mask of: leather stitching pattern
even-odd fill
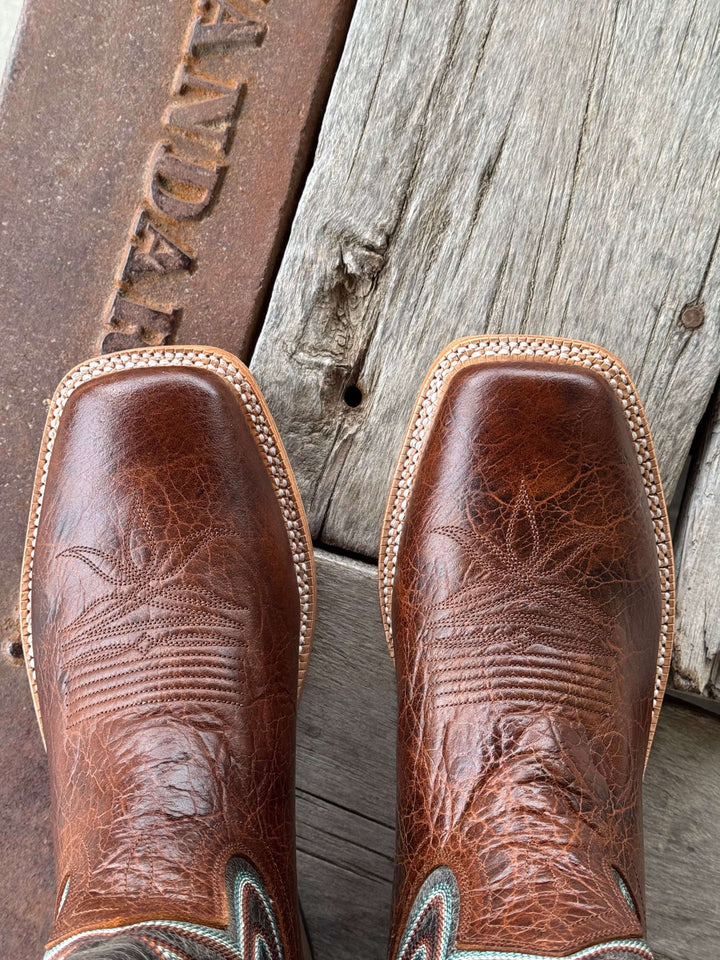
[[[460,548],[468,572],[460,587],[444,598],[426,606],[423,619],[426,624],[426,655],[433,666],[428,672],[431,697],[438,708],[502,698],[505,705],[542,699],[574,711],[604,714],[614,701],[610,665],[603,665],[588,649],[601,650],[608,625],[601,621],[594,606],[577,591],[571,574],[603,539],[603,531],[588,531],[552,548],[544,548],[526,487],[522,482],[501,541],[493,524],[485,531],[477,520],[432,531],[451,540]],[[432,636],[442,636],[442,643],[432,643]],[[545,635],[547,650],[540,644]]]
[[[663,600],[657,562],[657,528],[648,509],[647,487],[636,459],[622,407],[597,371],[572,370],[572,361],[529,362],[518,347],[517,363],[488,355],[457,363],[428,415],[424,435],[415,436],[413,416],[389,501],[384,537],[393,569],[393,591],[381,580],[381,594],[392,608],[398,696],[398,820],[391,957],[396,957],[410,907],[428,873],[443,865],[452,871],[462,895],[457,949],[522,955],[571,954],[601,942],[640,940],[645,934],[640,808],[642,769],[650,733]],[[421,410],[437,367],[431,370],[415,410]],[[616,875],[621,876],[633,902],[623,894]],[[401,504],[394,529],[391,519],[394,504]],[[405,473],[406,454],[414,466]]]
[[[205,693],[205,699],[231,704],[240,702],[236,672],[243,643],[248,606],[231,601],[214,588],[210,558],[217,540],[230,541],[241,552],[241,538],[235,530],[215,527],[165,543],[157,539],[143,506],[136,502],[134,522],[119,529],[117,549],[108,551],[79,546],[64,549],[56,559],[81,565],[112,588],[94,600],[59,631],[59,647],[66,683],[63,691],[68,729],[103,712],[103,705],[121,698],[125,706],[166,702]]]

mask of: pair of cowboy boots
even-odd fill
[[[399,700],[397,854],[389,956],[394,960],[516,960],[520,957],[646,958],[641,782],[668,672],[673,610],[672,562],[667,519],[647,423],[632,383],[620,363],[598,347],[559,339],[528,341],[486,337],[456,342],[437,360],[421,389],[391,488],[380,550],[380,594],[385,630],[395,659]],[[300,498],[279,436],[256,383],[237,358],[207,347],[171,347],[97,358],[66,375],[52,401],[35,485],[23,579],[22,618],[28,671],[50,765],[58,895],[47,960],[293,960],[310,957],[297,900],[294,818],[295,719],[312,640],[315,594],[312,546]]]

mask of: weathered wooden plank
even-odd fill
[[[0,848],[4,865],[0,871],[0,955],[19,960],[38,960],[51,926],[56,893],[51,844],[50,791],[46,758],[37,725],[24,663],[22,657],[10,657],[6,650],[0,650],[0,737]]]
[[[317,635],[300,715],[298,765],[298,841],[301,896],[317,960],[384,960],[391,889],[391,862],[393,857],[395,701],[393,673],[383,636],[377,599],[374,566],[318,551],[319,614]],[[650,940],[664,960],[715,960],[720,916],[720,832],[720,718],[670,701],[663,708],[646,777],[645,820]]]
[[[720,718],[670,700],[663,707],[645,779],[645,809],[644,822],[647,877],[648,927],[650,945],[663,956],[677,960],[695,960],[717,958],[720,926],[720,865],[720,835],[718,829],[720,813]]]
[[[310,695],[303,696],[300,713],[300,734],[298,746],[298,785],[307,793],[330,801],[369,819],[393,826],[395,813],[395,720],[396,698],[393,668],[381,628],[374,566],[318,551],[317,557],[319,571],[317,637],[312,654]]]
[[[676,532],[676,552],[678,560],[678,596],[675,649],[673,661],[673,683],[682,689],[720,699],[720,595],[718,589],[718,578],[720,574],[720,449],[720,389],[714,398],[703,426],[704,432],[686,488]]]
[[[302,905],[312,940],[315,960],[341,958],[384,958],[387,950],[392,884],[392,853],[395,837],[392,828],[364,818],[348,810],[298,791],[298,867],[301,880]]]
[[[485,331],[560,334],[599,342],[620,355],[636,379],[654,429],[664,479],[671,494],[720,367],[720,274],[716,252],[720,214],[719,113],[720,61],[717,4],[711,0],[570,3],[418,0],[410,5],[360,0],[326,112],[313,168],[307,182],[253,362],[294,463],[316,538],[370,558],[377,552],[381,507],[413,398],[432,357],[453,337]],[[342,401],[348,385],[359,387],[363,402],[352,408]]]

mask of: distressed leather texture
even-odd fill
[[[603,377],[575,365],[513,360],[466,365],[452,376],[429,430],[417,470],[400,541],[393,594],[392,620],[398,683],[398,833],[390,956],[394,958],[417,891],[435,868],[449,867],[457,877],[460,905],[456,948],[561,956],[608,941],[645,936],[641,784],[649,734],[661,617],[660,581],[650,512],[628,425],[616,396]]]
[[[257,869],[275,909],[286,958],[299,956],[294,823],[294,759],[300,605],[289,539],[265,462],[237,395],[222,378],[202,369],[159,367],[118,372],[81,385],[70,397],[60,423],[48,474],[35,555],[32,601],[33,637],[41,709],[48,746],[59,897],[68,890],[49,942],[55,943],[78,931],[160,918],[225,928],[229,920],[224,873],[231,857],[244,857]]]

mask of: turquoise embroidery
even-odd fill
[[[70,879],[68,878],[65,883],[63,889],[59,902],[57,909],[56,915],[59,916],[61,912],[68,894],[70,885]]]
[[[637,915],[637,909],[627,884],[617,870],[613,869],[613,877],[625,899],[633,912]]]
[[[113,928],[104,928],[73,935],[45,953],[44,960],[64,960],[72,957],[73,951],[122,935],[130,938],[146,948],[149,954],[167,960],[217,960],[284,960],[282,944],[273,907],[258,874],[246,860],[234,859],[228,866],[228,893],[231,923],[226,931],[197,924],[159,920],[149,921]]]
[[[397,954],[397,960],[554,960],[549,957],[513,952],[483,951],[460,951],[455,948],[457,934],[459,911],[459,889],[454,875],[450,869],[443,867],[435,870],[422,885],[412,908]],[[564,960],[586,960],[622,957],[653,960],[652,954],[646,942],[634,939],[611,941],[585,949],[568,956]]]

